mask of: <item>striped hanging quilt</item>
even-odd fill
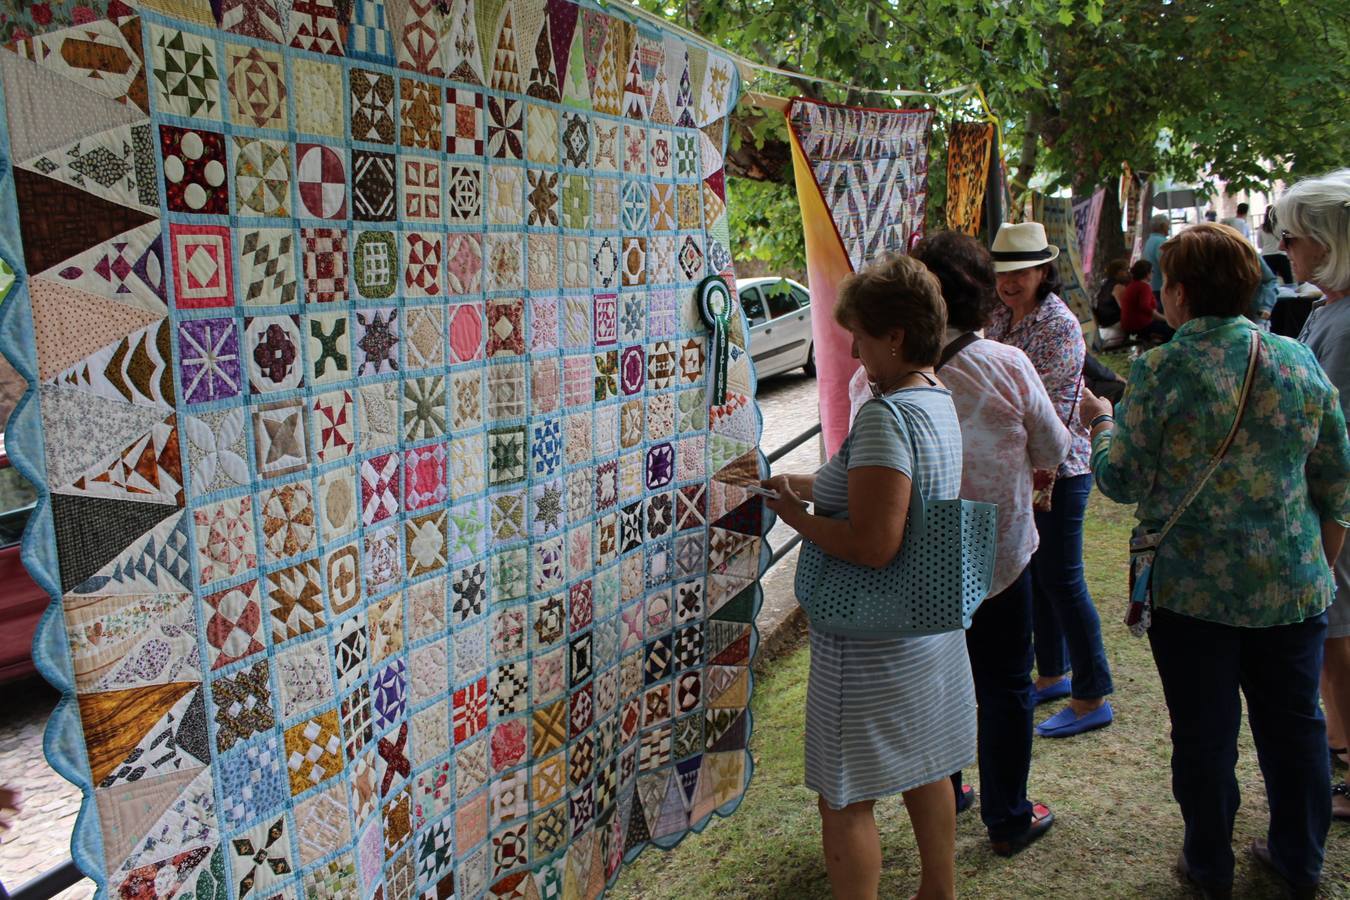
[[[928,144],[933,112],[925,110],[880,110],[833,105],[797,98],[787,110],[796,188],[803,219],[822,429],[826,452],[832,455],[842,443],[849,426],[848,382],[859,365],[851,358],[849,334],[832,320],[837,288],[842,278],[887,252],[904,252],[922,236],[927,200]]]

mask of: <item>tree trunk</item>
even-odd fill
[[[1116,259],[1128,257],[1129,252],[1122,224],[1122,212],[1119,200],[1118,185],[1107,185],[1101,211],[1099,228],[1097,236],[1094,260],[1094,267],[1098,273],[1105,272],[1107,264]]]
[[[1035,171],[1040,135],[1044,121],[1042,113],[1038,110],[1034,110],[1029,113],[1026,121],[1018,163],[1009,185],[1011,207],[1006,214],[1009,222],[1021,222],[1024,217],[1027,198],[1030,192],[1029,182]]]

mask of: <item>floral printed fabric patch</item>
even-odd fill
[[[726,404],[708,407],[709,334],[695,312],[695,286],[710,274],[732,282],[723,163],[727,118],[740,90],[735,66],[717,51],[567,0],[157,0],[27,4],[0,27],[1,148],[0,270],[14,279],[0,313],[0,346],[36,388],[11,422],[6,448],[40,490],[28,552],[57,609],[36,649],[41,667],[76,702],[55,718],[54,764],[89,792],[74,856],[108,896],[228,898],[597,897],[647,844],[668,847],[737,805],[749,781],[749,683],[766,523],[759,502],[735,484],[760,469],[759,424],[743,319],[732,318]]]

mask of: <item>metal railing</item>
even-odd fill
[[[67,859],[64,863],[46,872],[10,893],[0,883],[0,900],[49,900],[64,890],[76,884],[85,878],[76,866],[73,859]]]
[[[72,859],[67,858],[63,863],[10,892],[0,882],[0,900],[50,900],[62,891],[76,884],[85,878]],[[771,465],[821,433],[822,427],[817,423],[767,455],[767,462]],[[765,573],[779,562],[801,542],[801,535],[797,534],[772,554]]]
[[[822,431],[821,423],[817,424],[793,438],[777,449],[767,455],[767,462],[771,465],[816,436],[820,435]],[[772,568],[801,543],[802,538],[800,534],[795,534],[772,554],[765,573]]]

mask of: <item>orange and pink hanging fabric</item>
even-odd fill
[[[933,113],[927,110],[884,110],[840,106],[796,98],[786,110],[805,239],[822,432],[827,454],[835,453],[848,433],[849,419],[848,383],[859,365],[852,357],[850,336],[833,319],[838,287],[844,277],[885,253],[906,251],[922,234],[927,198],[928,143]]]

